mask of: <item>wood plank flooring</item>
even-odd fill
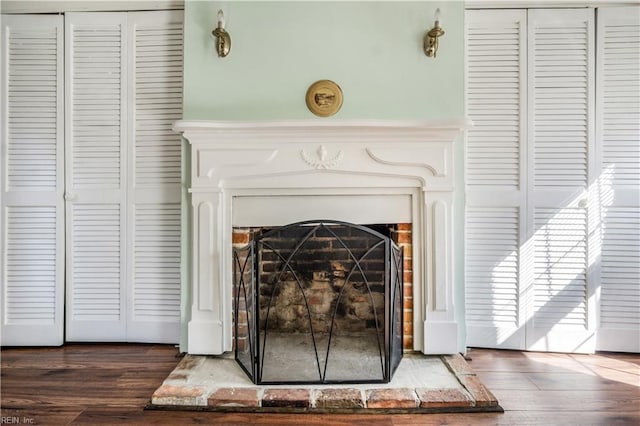
[[[1,352],[1,376],[0,391],[1,423],[54,425],[59,424],[81,424],[104,425],[141,424],[300,425],[367,425],[619,425],[640,425],[640,355],[602,353],[590,355],[550,354],[474,349],[469,352],[470,364],[482,380],[496,395],[506,413],[399,415],[358,414],[354,415],[300,414],[250,414],[143,410],[153,393],[179,361],[177,350],[170,345],[110,344],[71,344],[58,348],[3,348]]]

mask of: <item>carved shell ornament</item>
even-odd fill
[[[309,165],[317,169],[329,169],[337,166],[343,157],[343,151],[339,150],[336,155],[329,159],[327,157],[327,150],[322,144],[316,151],[316,158],[314,158],[303,149],[301,152],[301,156],[304,161]]]

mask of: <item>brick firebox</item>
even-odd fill
[[[412,244],[412,228],[411,223],[401,223],[399,224],[388,224],[383,226],[389,230],[390,238],[403,250],[404,260],[403,282],[404,286],[403,315],[404,319],[403,324],[404,328],[403,333],[403,347],[405,351],[413,351],[413,299]],[[261,228],[242,227],[244,228],[234,227],[232,240],[234,248],[242,248],[248,244],[252,234],[263,231]],[[245,323],[240,323],[239,327],[247,328],[246,319],[244,317]],[[312,304],[313,300],[308,302]]]

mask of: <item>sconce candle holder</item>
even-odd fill
[[[215,37],[216,43],[216,50],[219,57],[225,57],[229,54],[231,47],[231,39],[229,33],[224,29],[225,24],[223,11],[219,9],[217,16],[217,28],[212,31],[212,35]]]
[[[426,33],[423,42],[423,46],[426,56],[435,58],[437,53],[438,47],[438,40],[445,32],[440,25],[440,9],[438,8],[435,13],[434,21],[434,27]]]

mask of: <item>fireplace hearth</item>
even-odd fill
[[[390,237],[368,227],[344,222],[322,220],[301,222],[275,228],[254,236],[248,246],[234,250],[234,332],[236,360],[255,384],[311,383],[388,383],[399,364],[403,354],[403,253]]]

